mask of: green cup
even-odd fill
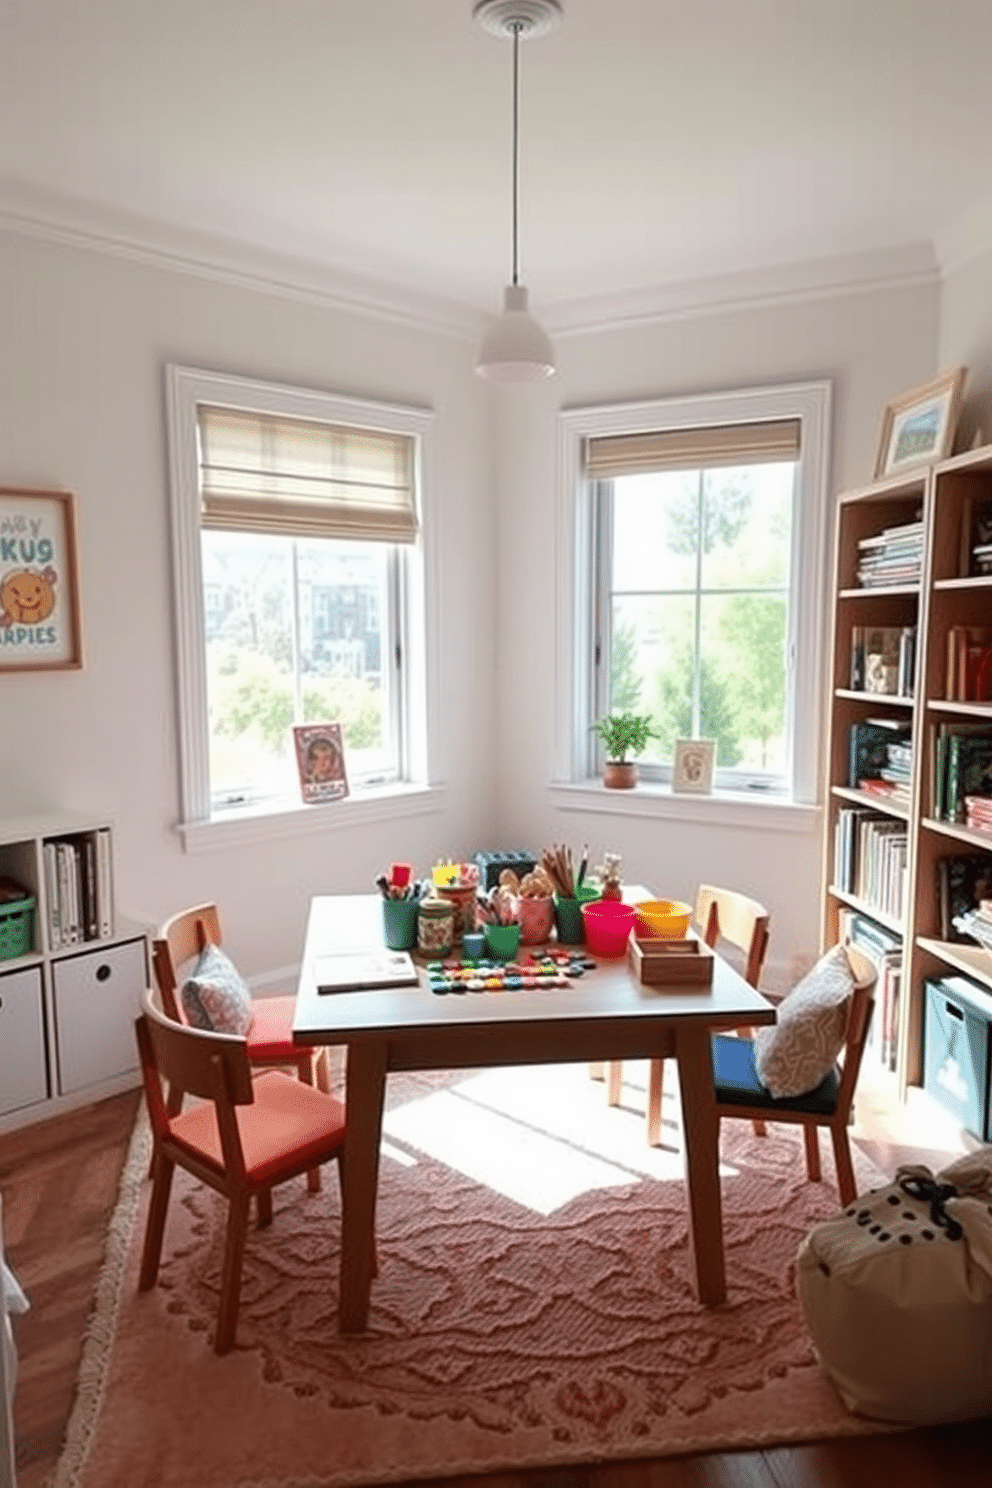
[[[557,929],[557,936],[559,943],[567,945],[582,945],[585,939],[584,924],[581,912],[581,905],[600,898],[599,890],[591,887],[580,886],[575,897],[555,896],[555,913]]]
[[[484,926],[484,933],[487,950],[494,960],[508,962],[514,959],[520,944],[521,927],[519,923],[505,925],[486,922]]]
[[[393,950],[406,950],[415,947],[417,943],[418,911],[419,902],[415,897],[400,899],[387,898],[382,900],[384,938],[386,947]]]

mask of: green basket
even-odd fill
[[[29,954],[33,945],[33,914],[36,901],[32,896],[7,903],[0,903],[0,962]]]

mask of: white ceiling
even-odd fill
[[[510,265],[510,44],[482,33],[471,19],[472,0],[0,0],[0,218],[86,220],[111,235],[175,244],[205,235],[477,311],[497,310]],[[650,294],[682,281],[768,270],[841,256],[913,252],[938,264],[986,215],[992,199],[992,0],[660,0],[563,0],[564,25],[521,48],[521,269],[535,307],[553,310],[610,296]]]

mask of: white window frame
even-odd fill
[[[237,810],[211,811],[207,677],[202,572],[197,423],[198,405],[211,404],[405,434],[414,440],[419,536],[400,553],[398,637],[402,659],[399,693],[399,757],[402,779],[378,789],[356,791],[334,808],[351,821],[393,819],[399,812],[441,809],[431,768],[438,757],[436,682],[438,676],[437,547],[427,509],[433,417],[431,410],[387,404],[170,364],[165,369],[170,478],[181,800],[180,830],[188,850],[326,828],[327,818],[320,810],[285,801]]]
[[[798,418],[802,427],[792,539],[787,691],[790,715],[787,805],[812,806],[817,802],[821,770],[821,677],[826,576],[825,565],[831,383],[814,382],[565,410],[559,416],[559,453],[557,604],[557,661],[555,779],[563,788],[592,786],[596,775],[596,742],[588,727],[596,716],[595,665],[597,586],[596,484],[583,474],[583,441],[594,437]],[[690,814],[709,810],[698,798],[671,796],[668,787],[659,785],[676,810]],[[714,796],[741,801],[748,793],[716,790]],[[638,810],[637,801],[615,802],[621,812]],[[633,793],[643,801],[648,784]]]

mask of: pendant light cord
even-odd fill
[[[514,22],[512,26],[513,36],[513,92],[512,167],[512,283],[515,287],[518,283],[518,190],[519,148],[518,107],[519,81],[519,47],[521,27],[520,22]]]

